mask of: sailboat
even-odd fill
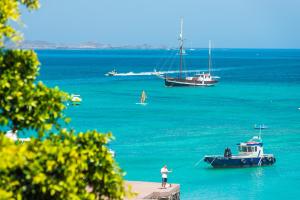
[[[211,43],[209,40],[209,46],[208,57],[209,55],[208,64],[208,72],[206,73],[201,73],[197,74],[194,76],[185,76],[184,77],[182,67],[183,69],[183,62],[184,50],[183,45],[184,41],[183,34],[183,19],[181,19],[181,26],[179,38],[180,43],[179,48],[180,63],[179,64],[179,72],[178,77],[168,77],[166,74],[164,78],[165,82],[165,85],[170,87],[191,86],[211,86],[216,85],[214,84],[218,82],[211,74],[211,69],[212,65],[211,58]]]
[[[138,104],[143,105],[147,105],[146,101],[147,97],[146,92],[143,90],[141,94],[140,101],[139,103],[135,103]]]

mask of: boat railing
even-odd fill
[[[263,154],[263,156],[270,157],[274,157],[274,155],[272,154]]]
[[[225,156],[218,154],[220,155],[206,155],[203,157],[223,157]]]

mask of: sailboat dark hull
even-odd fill
[[[216,80],[208,81],[206,81],[190,80],[179,78],[165,78],[165,86],[172,87],[204,87],[215,86],[213,85],[218,82]]]

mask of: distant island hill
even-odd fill
[[[20,43],[16,45],[17,44],[7,44],[8,48],[14,49],[18,48],[23,49],[35,49],[39,50],[46,49],[71,49],[69,50],[76,49],[168,49],[168,47],[164,45],[158,46],[152,46],[148,44],[134,45],[124,45],[116,46],[109,44],[103,44],[95,42],[86,42],[75,44],[57,43],[53,43],[45,41],[24,41]]]

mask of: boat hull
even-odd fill
[[[106,76],[116,76],[116,73],[108,73],[106,74],[104,75]]]
[[[272,165],[276,162],[276,158],[272,155],[264,155],[266,156],[258,157],[234,157],[230,158],[221,156],[206,156],[204,157],[204,161],[211,165],[212,167],[217,168],[237,168],[250,167],[265,166]]]
[[[205,81],[189,80],[177,78],[165,78],[165,85],[169,87],[204,87],[215,86],[213,85],[217,82],[216,80],[210,81]]]

